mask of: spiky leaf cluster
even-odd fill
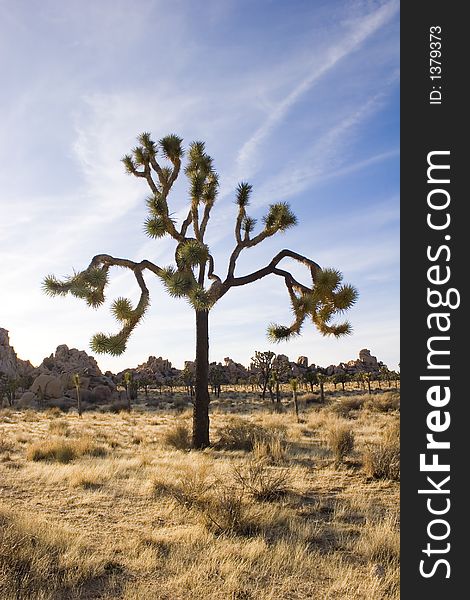
[[[200,202],[212,206],[215,201],[218,190],[218,177],[213,167],[213,160],[205,151],[205,143],[200,141],[191,143],[188,153],[188,163],[185,169],[185,173],[189,179],[190,183],[190,193],[193,203],[197,206]]]
[[[85,300],[90,307],[99,307],[104,301],[104,289],[108,282],[108,275],[107,268],[102,268],[90,268],[79,273],[75,273],[71,276],[67,277],[63,280],[60,280],[53,275],[47,275],[43,281],[42,287],[45,293],[52,296],[59,295],[65,295],[70,293],[74,296]]]
[[[283,231],[297,224],[297,218],[291,210],[289,204],[285,202],[278,202],[280,203],[271,204],[268,212],[263,219],[266,231],[271,234],[279,231]]]
[[[182,139],[175,134],[171,134],[159,140],[158,144],[151,139],[150,133],[144,131],[137,139],[139,144],[133,148],[132,153],[124,156],[122,160],[126,170],[130,174],[136,174],[139,167],[148,168],[150,164],[153,164],[157,155],[160,149],[163,155],[174,165],[178,164],[183,154],[182,143]]]
[[[240,208],[241,207],[246,208],[249,204],[250,197],[252,192],[252,186],[246,182],[242,182],[238,184],[236,191],[236,202]]]
[[[159,140],[159,144],[162,150],[163,155],[169,160],[173,163],[177,162],[182,158],[183,154],[182,142],[183,142],[182,138],[181,138],[175,134],[171,134],[164,137]]]
[[[209,254],[209,250],[207,245],[195,239],[188,239],[178,245],[176,252],[176,261],[179,268],[186,269],[201,265],[208,261]]]
[[[134,309],[130,300],[122,297],[116,299],[112,304],[111,311],[115,318],[123,325],[121,330],[116,334],[109,334],[99,333],[94,335],[90,344],[92,350],[97,353],[106,353],[115,356],[121,355],[125,350],[130,335],[139,322],[142,320],[149,305],[149,299],[148,292],[143,292],[136,307]]]
[[[335,317],[351,307],[356,302],[358,295],[357,290],[349,284],[342,284],[342,274],[334,269],[325,269],[317,272],[312,288],[308,291],[304,289],[298,290],[290,289],[291,304],[295,319],[292,325],[288,327],[283,325],[271,324],[268,329],[268,337],[273,341],[284,341],[300,333],[301,327],[308,316],[323,336],[331,335],[338,337],[350,334],[352,330],[349,322],[336,323],[332,322]]]
[[[209,292],[199,285],[197,285],[189,294],[188,298],[189,302],[193,308],[197,311],[210,310],[213,305],[213,300]]]
[[[170,296],[177,298],[188,296],[193,289],[198,285],[191,270],[179,270],[172,267],[166,267],[161,275],[165,287]]]
[[[147,217],[144,223],[144,230],[147,235],[152,238],[157,239],[165,236],[168,232],[168,227],[167,222],[165,218],[157,215],[158,216]]]

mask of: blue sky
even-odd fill
[[[61,343],[89,351],[89,340],[94,333],[119,329],[106,306],[94,311],[76,298],[48,298],[40,291],[45,274],[65,275],[87,266],[92,256],[103,252],[136,260],[147,258],[163,266],[172,262],[173,245],[170,240],[149,240],[143,231],[147,190],[142,180],[126,175],[119,159],[133,147],[137,134],[150,130],[156,139],[174,131],[188,142],[203,139],[219,173],[221,188],[206,237],[221,273],[233,246],[234,190],[238,182],[246,179],[254,186],[251,214],[260,219],[271,202],[288,200],[299,219],[298,226],[246,251],[239,260],[237,274],[245,274],[266,264],[281,248],[289,248],[342,271],[345,278],[359,289],[360,299],[349,315],[355,333],[343,339],[322,338],[313,327],[305,326],[301,337],[274,346],[266,340],[266,327],[271,322],[288,323],[291,315],[284,283],[275,277],[229,292],[211,312],[211,361],[229,357],[247,364],[255,350],[271,349],[296,359],[300,354],[323,366],[354,358],[363,347],[395,369],[399,361],[399,7],[396,1],[221,0],[189,1],[129,0],[13,2],[0,1],[0,59],[2,78],[0,94],[0,269],[0,327],[7,328],[18,355],[38,364]],[[150,355],[167,357],[178,367],[195,356],[194,314],[184,301],[168,298],[159,282],[148,277],[152,306],[143,323],[135,330],[123,357],[97,356],[101,368],[116,371],[143,362]],[[113,270],[108,300],[122,295],[138,298],[133,276]],[[185,212],[187,184],[181,177],[171,199],[171,210],[178,216]]]

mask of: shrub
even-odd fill
[[[8,440],[4,437],[0,437],[0,454],[4,453],[8,453],[12,451],[14,449],[14,445]]]
[[[400,448],[399,444],[384,441],[378,444],[368,446],[363,456],[363,463],[366,474],[370,477],[377,479],[386,479],[396,481],[400,481]]]
[[[220,438],[216,445],[217,448],[229,450],[242,450],[249,451],[253,450],[256,442],[268,438],[269,434],[266,429],[241,417],[232,417],[228,423],[220,430]]]
[[[188,426],[184,423],[178,423],[170,428],[166,430],[163,436],[163,440],[166,445],[179,450],[187,450],[191,448],[191,437],[190,432]]]
[[[64,420],[57,420],[55,421],[51,421],[49,424],[49,431],[54,434],[68,436],[70,432],[68,423]]]
[[[253,450],[254,457],[259,460],[265,460],[274,464],[282,462],[285,460],[287,452],[287,447],[281,435],[277,434],[274,434],[263,439],[255,439]]]
[[[368,409],[373,410],[380,412],[388,412],[398,410],[400,409],[400,394],[397,392],[386,392],[384,393],[375,395],[367,401],[366,405],[365,405]]]
[[[354,447],[354,435],[348,424],[337,423],[333,423],[328,430],[328,435],[327,439],[329,448],[333,453],[336,463],[340,463],[347,455],[351,453]]]
[[[386,479],[396,481],[400,481],[400,426],[399,419],[395,419],[382,433],[381,440],[376,444],[369,444],[366,449],[363,455],[363,463],[366,474],[370,477],[378,479]]]
[[[266,461],[260,460],[251,460],[246,468],[234,468],[234,479],[240,486],[243,492],[247,493],[253,498],[258,501],[274,501],[285,495],[289,489],[290,478],[287,469],[274,469],[266,464]]]
[[[364,406],[365,400],[364,396],[355,395],[357,396],[345,397],[340,397],[328,407],[329,411],[341,417],[347,418],[350,416],[350,412],[354,410],[360,410]]]
[[[215,489],[211,495],[204,502],[199,504],[195,507],[202,523],[207,530],[217,535],[245,535],[251,533],[254,529],[254,525],[247,517],[246,508],[242,501],[242,497],[231,489],[224,487],[220,487]]]
[[[59,417],[62,416],[63,412],[62,411],[57,405],[46,410],[44,414],[48,417],[53,418]]]

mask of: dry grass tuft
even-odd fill
[[[220,438],[215,447],[220,449],[231,450],[239,450],[252,451],[257,441],[263,440],[270,436],[269,432],[262,426],[252,422],[242,417],[231,416],[227,424],[222,427],[220,431]]]
[[[70,434],[70,430],[68,422],[64,420],[60,419],[60,420],[51,421],[48,428],[51,433],[56,435],[60,435],[67,436]]]
[[[364,470],[368,476],[377,479],[383,479],[395,481],[400,481],[400,429],[398,419],[395,419],[383,432],[381,438],[378,443],[367,445],[363,455]]]
[[[189,428],[186,423],[181,422],[166,430],[163,436],[163,441],[165,445],[174,448],[178,450],[189,450],[191,447],[191,436]]]
[[[357,395],[358,396],[346,396],[338,398],[328,406],[328,411],[340,417],[347,418],[351,416],[351,412],[359,410],[364,406],[365,402],[365,397]]]
[[[388,412],[395,411],[400,409],[400,395],[398,392],[394,392],[386,392],[372,396],[365,404],[365,407],[371,410],[382,412]]]
[[[0,597],[4,600],[28,600],[32,599],[53,600],[60,598],[82,599],[88,584],[94,584],[106,575],[106,562],[83,544],[70,532],[29,517],[27,522],[10,510],[0,508]]]
[[[364,470],[368,476],[377,479],[385,479],[395,481],[400,481],[400,446],[394,443],[389,443],[383,442],[379,444],[369,445],[365,451],[363,457]]]
[[[367,522],[355,547],[368,561],[386,565],[398,565],[400,554],[400,538],[397,518],[392,515],[384,520]]]
[[[28,447],[26,455],[27,459],[35,462],[42,461],[53,461],[61,463],[68,463],[80,457],[85,456],[101,457],[106,455],[106,448],[97,444],[89,437],[83,437],[76,440],[64,440],[60,439],[52,440],[45,440],[35,443]]]
[[[344,458],[352,452],[354,447],[354,434],[349,424],[338,421],[333,423],[329,426],[327,439],[329,448],[333,453],[335,460],[338,464],[344,460]]]
[[[265,461],[259,460],[251,460],[245,468],[234,467],[233,471],[235,480],[239,485],[244,493],[248,494],[257,501],[274,501],[286,495],[290,488],[290,477],[287,469],[276,469],[268,465]]]
[[[258,460],[265,460],[273,464],[283,463],[287,457],[287,445],[281,436],[274,434],[274,435],[260,439],[255,439],[253,450],[254,457]]]

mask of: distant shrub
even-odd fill
[[[351,453],[354,447],[354,435],[351,429],[347,424],[337,423],[332,423],[328,429],[327,438],[328,445],[334,456],[336,463],[340,463],[347,455]]]
[[[54,420],[56,421],[51,421],[49,424],[49,431],[54,434],[68,436],[70,432],[69,425],[67,421],[63,420]]]
[[[52,418],[61,417],[63,414],[63,412],[57,405],[46,410],[44,414],[48,417]]]
[[[370,398],[368,400],[365,405],[368,409],[373,410],[380,412],[388,412],[398,410],[400,409],[400,392],[384,392],[386,393],[377,394]]]
[[[191,448],[191,438],[190,431],[188,427],[185,423],[178,423],[171,427],[164,432],[163,436],[163,440],[164,444],[173,448],[180,450],[187,450]]]
[[[365,401],[365,397],[357,395],[355,396],[349,396],[351,397],[344,396],[339,398],[335,401],[330,404],[328,408],[329,412],[331,412],[341,417],[346,418],[350,417],[351,411],[360,410],[364,405]]]

